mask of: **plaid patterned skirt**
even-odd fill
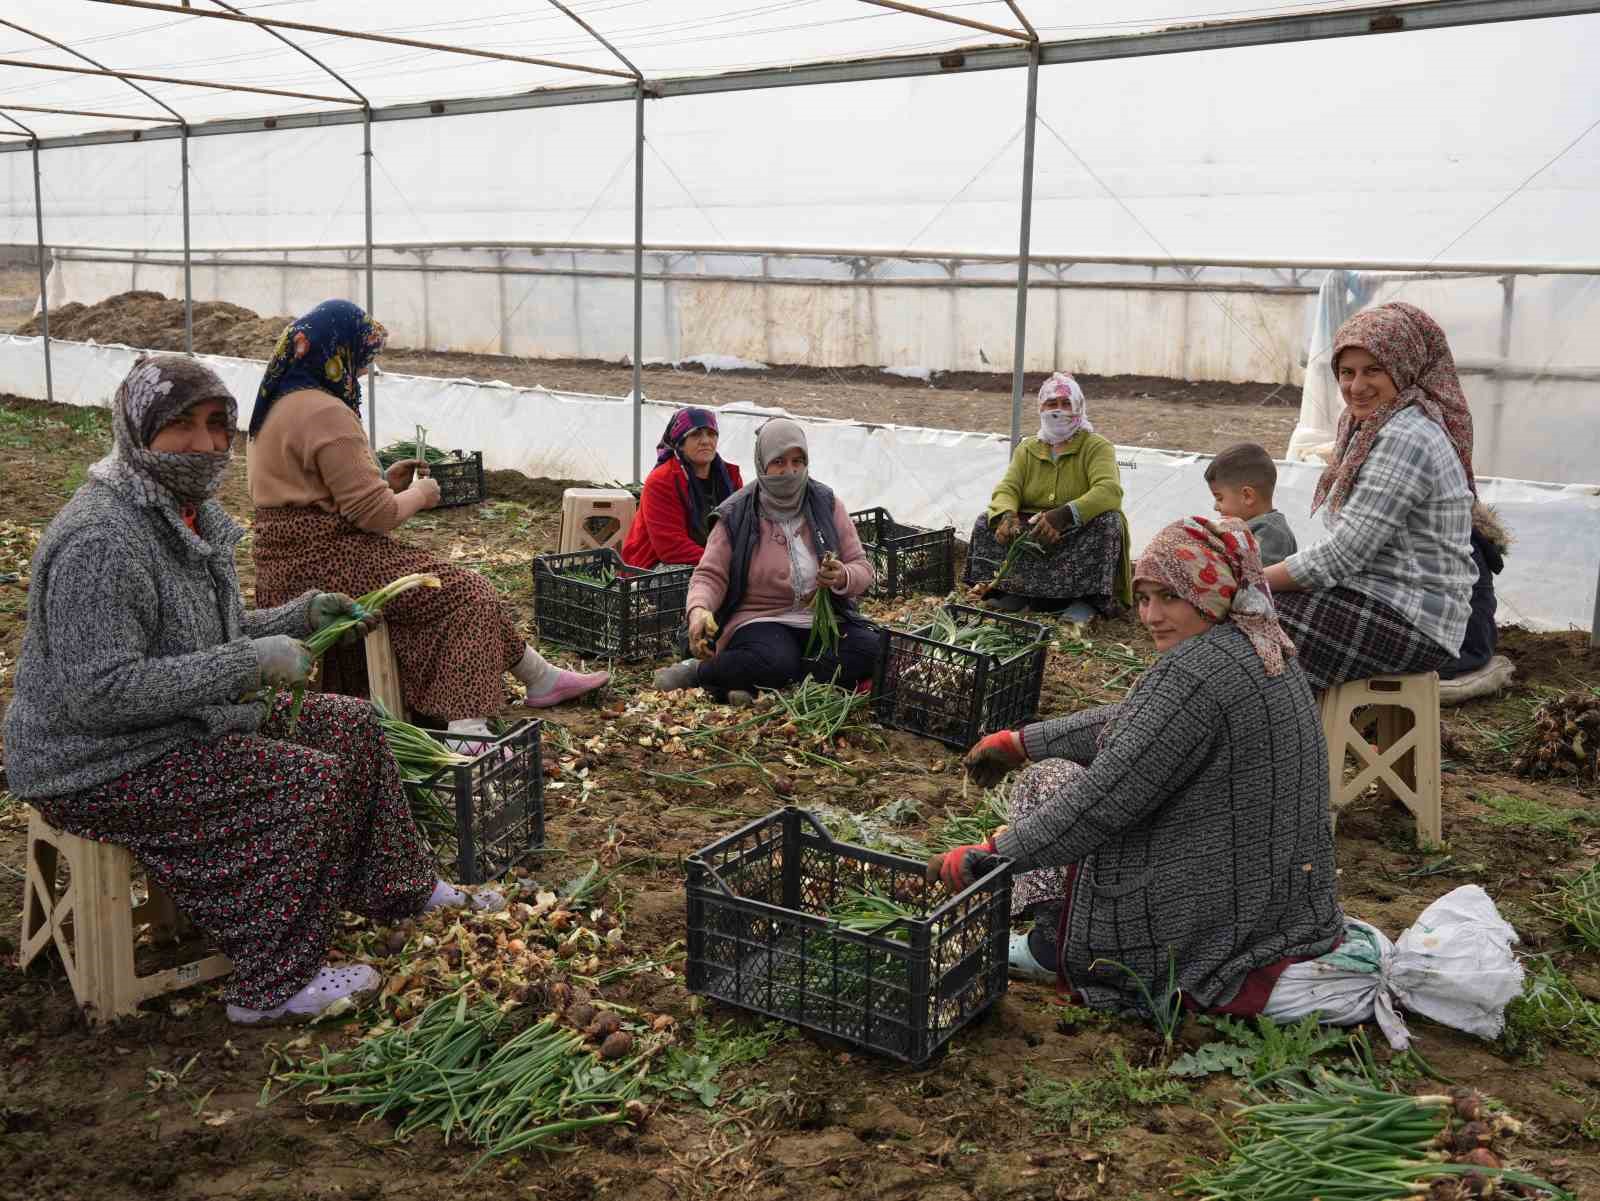
[[[1023,597],[1069,601],[1082,599],[1104,615],[1114,611],[1122,553],[1122,523],[1118,511],[1110,511],[1063,532],[1060,540],[1042,556],[1024,550],[996,590]],[[1003,562],[1008,548],[1000,545],[990,531],[987,514],[981,514],[973,527],[963,579],[968,586],[990,579]]]
[[[441,578],[441,589],[415,588],[385,605],[384,616],[399,667],[404,700],[409,711],[436,719],[484,718],[499,712],[506,702],[503,674],[520,661],[528,643],[519,630],[516,611],[482,575],[438,559],[427,551],[389,536],[364,532],[340,516],[309,508],[257,509],[253,550],[257,570],[256,606],[265,608],[288,602],[309,589],[343,592],[357,598],[405,575],[423,571]],[[324,692],[369,696],[363,647],[336,647],[323,658],[319,685]]]
[[[1340,683],[1390,674],[1416,674],[1434,671],[1453,660],[1454,656],[1414,628],[1390,605],[1346,587],[1279,594],[1273,598],[1281,626],[1296,645],[1299,663],[1314,689],[1320,691]]]

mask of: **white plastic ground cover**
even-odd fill
[[[1275,985],[1262,1015],[1280,1023],[1294,1023],[1313,1013],[1324,1023],[1349,1027],[1374,1017],[1394,1051],[1408,1050],[1411,1037],[1398,1011],[1408,1009],[1452,1028],[1487,1038],[1497,1038],[1504,1028],[1504,1008],[1522,992],[1524,973],[1511,948],[1519,939],[1514,929],[1501,918],[1491,898],[1479,885],[1462,885],[1434,901],[1394,943],[1373,925],[1347,918],[1344,943],[1331,954],[1286,968]]]
[[[484,451],[486,467],[517,469],[531,476],[608,482],[632,479],[632,406],[628,399],[519,388],[504,384],[385,374],[379,378],[377,405],[379,444],[411,436],[416,423],[428,427],[441,446]],[[926,526],[954,525],[964,539],[1009,461],[1008,439],[998,435],[803,417],[816,476],[834,487],[850,508],[885,507],[901,522]],[[1480,496],[1499,511],[1517,540],[1496,586],[1502,622],[1519,622],[1534,628],[1590,628],[1600,552],[1600,488],[1480,477]],[[1165,523],[1211,509],[1203,455],[1120,446],[1126,510],[1136,551]],[[51,341],[55,396],[62,403],[105,406],[138,352],[125,347]],[[1280,463],[1276,501],[1304,546],[1321,537],[1321,521],[1307,516],[1319,466],[1304,463]],[[38,399],[45,398],[42,339],[0,339],[0,392]],[[746,467],[752,462],[755,430],[774,411],[734,404],[720,409],[724,457]],[[241,421],[247,421],[264,365],[259,361],[203,355],[241,401]],[[653,446],[674,406],[646,400],[643,410],[643,470],[654,464]]]

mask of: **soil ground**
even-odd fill
[[[0,798],[0,1191],[9,1198],[421,1198],[464,1193],[547,1198],[921,1198],[933,1201],[1171,1197],[1184,1177],[1226,1151],[1216,1125],[1240,1091],[1231,1076],[1211,1076],[1156,1104],[1127,1095],[1065,1115],[1042,1106],[1031,1085],[1087,1086],[1116,1078],[1119,1062],[1163,1068],[1162,1042],[1150,1028],[1062,1007],[1052,989],[1018,983],[927,1068],[912,1070],[694,999],[683,989],[684,856],[782,802],[862,814],[898,812],[911,839],[974,803],[951,750],[901,732],[881,732],[836,752],[842,770],[796,760],[779,783],[745,769],[714,774],[712,787],[647,775],[685,770],[662,719],[690,726],[729,718],[705,702],[672,702],[649,692],[647,665],[620,666],[604,696],[554,711],[546,722],[548,846],[529,865],[540,883],[570,880],[597,859],[617,871],[597,902],[622,922],[621,975],[606,999],[671,1019],[681,1044],[724,1064],[712,1106],[681,1093],[655,1096],[644,1126],[576,1136],[574,1154],[530,1154],[493,1162],[463,1180],[475,1153],[426,1133],[396,1144],[389,1124],[287,1098],[258,1106],[263,1084],[284,1056],[352,1044],[372,1016],[301,1033],[230,1028],[212,987],[161,999],[104,1032],[84,1028],[58,964],[17,971],[13,923],[21,905],[25,823],[22,806]],[[1535,703],[1552,692],[1600,687],[1600,661],[1582,635],[1505,631],[1502,646],[1520,668],[1513,690],[1445,713],[1444,849],[1418,850],[1408,814],[1370,794],[1341,815],[1336,842],[1344,907],[1395,936],[1428,904],[1459,884],[1481,883],[1521,934],[1530,970],[1560,971],[1591,1003],[1555,1020],[1524,1004],[1507,1038],[1483,1041],[1408,1014],[1417,1049],[1435,1072],[1494,1096],[1528,1124],[1511,1156],[1582,1195],[1600,1196],[1600,962],[1539,901],[1600,855],[1595,786],[1509,775]],[[0,709],[8,702],[26,618],[28,559],[42,529],[110,443],[106,413],[0,398]],[[560,484],[496,472],[485,505],[426,514],[406,526],[406,537],[486,573],[525,615],[531,612],[530,557],[556,546]],[[1049,656],[1040,711],[1052,715],[1118,699],[1154,649],[1134,622],[1119,619],[1079,635],[1061,628]],[[409,951],[388,954],[385,931],[353,919],[338,941],[338,954],[374,959],[393,978],[421,970]],[[1369,1024],[1380,1063],[1408,1091],[1429,1091],[1411,1059],[1391,1057]],[[906,625],[939,600],[872,604],[878,619]],[[239,464],[221,499],[240,521],[251,517]],[[1192,1018],[1178,1032],[1178,1051],[1219,1037]],[[247,540],[238,558],[247,594],[254,578]]]
[[[787,366],[729,372],[655,365],[645,368],[644,394],[653,399],[717,406],[737,401],[788,409],[791,413],[872,422],[1001,433],[1011,430],[1011,373],[937,373],[930,382],[889,375],[875,367],[822,368]],[[1298,416],[1301,389],[1289,386],[1182,381],[1155,377],[1079,375],[1097,432],[1122,445],[1214,452],[1240,440],[1258,441],[1277,458],[1284,455]],[[628,395],[632,386],[630,366],[596,360],[533,360],[494,355],[431,352],[393,348],[383,354],[379,367],[393,373],[486,380],[594,394]],[[52,337],[173,350],[184,348],[183,304],[152,292],[128,292],[89,306],[68,304],[50,314]],[[203,353],[265,358],[289,317],[261,317],[236,305],[206,301],[193,306],[194,348]],[[1030,374],[1025,381],[1024,434],[1036,426],[1032,399],[1044,377]],[[37,321],[30,320],[17,331],[37,335]]]

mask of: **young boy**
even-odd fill
[[[1216,455],[1206,469],[1205,477],[1214,499],[1214,508],[1221,516],[1238,518],[1246,522],[1258,541],[1262,565],[1269,566],[1285,559],[1297,551],[1297,542],[1285,517],[1272,506],[1277,469],[1263,446],[1248,442],[1234,445]]]

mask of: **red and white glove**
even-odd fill
[[[976,783],[985,788],[994,786],[1010,772],[1028,761],[1020,731],[998,731],[981,739],[966,755],[964,765],[968,776]]]
[[[941,855],[931,856],[926,867],[926,877],[929,883],[939,880],[953,893],[961,891],[990,871],[995,854],[995,844],[992,837],[984,844],[959,846]]]

